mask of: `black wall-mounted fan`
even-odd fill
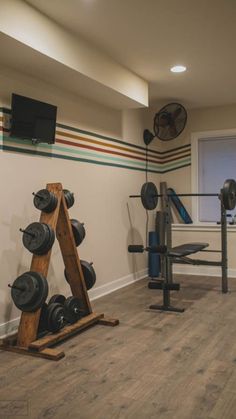
[[[144,130],[143,137],[145,144],[148,145],[156,137],[163,141],[168,141],[173,139],[180,135],[185,127],[187,120],[187,113],[185,108],[181,104],[177,103],[170,103],[161,108],[159,112],[155,114],[154,121],[154,127],[153,125],[154,134],[147,129]]]

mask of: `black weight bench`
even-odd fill
[[[162,289],[163,293],[163,305],[151,305],[149,309],[168,311],[181,312],[185,310],[181,308],[172,307],[170,304],[170,290],[180,291],[180,284],[176,283],[170,283],[167,275],[164,281],[151,281],[147,284],[150,289]],[[178,246],[174,247],[166,252],[166,257],[170,257],[174,261],[183,259],[186,263],[195,263],[190,259],[186,256],[196,253],[205,249],[210,244],[206,243],[188,243]]]
[[[207,243],[188,243],[178,246],[174,247],[168,252],[169,256],[174,257],[184,257],[194,253],[196,253],[203,250],[204,249],[210,245]]]

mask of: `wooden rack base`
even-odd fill
[[[63,191],[63,186],[59,183],[47,184],[47,189],[57,197],[58,205],[52,213],[41,213],[40,221],[50,225],[56,232],[66,271],[70,279],[70,286],[72,295],[79,298],[87,315],[73,324],[65,326],[62,330],[54,334],[48,334],[38,338],[38,330],[41,308],[34,312],[22,312],[18,333],[14,337],[10,337],[3,340],[0,346],[0,350],[10,351],[33,356],[41,357],[52,360],[59,360],[65,356],[64,352],[50,347],[93,325],[98,324],[109,326],[115,326],[119,324],[119,320],[115,319],[108,319],[104,318],[104,314],[99,314],[93,313],[86,287],[78,253],[75,243],[68,211]],[[51,249],[46,255],[33,255],[30,270],[38,272],[47,277],[51,254]]]
[[[65,326],[62,330],[57,333],[53,334],[48,334],[30,343],[29,347],[21,347],[17,345],[17,334],[3,340],[0,346],[0,350],[2,350],[19,353],[27,355],[35,356],[57,361],[65,356],[65,352],[49,347],[55,345],[60,342],[65,340],[70,337],[84,330],[93,325],[98,324],[115,327],[119,324],[119,320],[113,319],[104,318],[104,314],[91,313],[87,316],[81,319],[75,323],[71,325]]]

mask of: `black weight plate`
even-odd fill
[[[26,308],[25,307],[23,311],[34,312],[44,304],[47,298],[48,294],[48,283],[45,277],[41,274],[37,272],[32,272],[31,270],[31,275],[32,275],[37,279],[39,286],[39,292],[37,300]]]
[[[47,242],[45,242],[43,249],[39,252],[39,250],[37,254],[40,254],[40,255],[45,254],[51,249],[54,243],[55,239],[55,233],[51,226],[47,224],[45,224],[47,230],[48,238]]]
[[[48,315],[47,328],[50,332],[55,333],[64,327],[65,323],[65,311],[64,306],[58,303],[52,303],[48,308]]]
[[[66,297],[60,294],[55,294],[57,295],[54,295],[49,299],[48,304],[49,305],[53,303],[58,303],[63,305],[65,303]]]
[[[39,286],[39,292],[37,300],[34,303],[27,307],[27,311],[25,308],[24,311],[33,312],[42,307],[46,300],[48,296],[48,284],[47,280],[43,275],[38,272],[32,272],[31,270],[31,275],[32,275],[37,279]]]
[[[141,189],[141,200],[143,205],[146,210],[152,210],[156,208],[158,203],[158,195],[157,197],[158,192],[156,187],[154,183],[150,182],[145,182],[147,183],[144,183]]]
[[[224,183],[222,190],[222,201],[225,209],[228,210],[232,210],[235,208],[236,204],[236,181],[233,179],[227,179]]]
[[[31,253],[36,254],[41,254],[41,253],[45,247],[45,246],[48,242],[49,238],[49,233],[47,228],[47,224],[38,222],[33,222],[35,223],[32,223],[26,228],[22,238],[23,244]]]
[[[16,306],[21,310],[25,312],[34,312],[44,304],[47,298],[48,294],[48,284],[46,278],[41,274],[37,272],[31,271],[29,271],[21,276],[28,275],[34,278],[32,282],[36,283],[37,285],[35,288],[34,298],[30,301],[28,303],[24,302],[24,304],[19,304],[19,301],[18,296],[13,296],[13,293],[12,296],[13,300]],[[24,291],[20,291],[18,292],[24,293]],[[17,291],[19,290],[12,289],[12,290]],[[28,297],[25,297],[25,301],[26,299]],[[22,300],[23,296],[21,296]],[[26,291],[27,293],[27,288]]]
[[[72,230],[75,241],[75,243],[77,247],[81,244],[84,239],[86,234],[84,226],[84,224],[79,222],[79,221],[75,219],[71,219],[70,222],[71,222]]]
[[[35,252],[34,250],[34,254],[41,255],[46,254],[48,250],[48,248],[50,241],[51,237],[50,236],[50,229],[49,229],[47,224],[45,223],[41,223],[44,230],[44,241],[43,238],[41,244]]]
[[[67,298],[64,304],[65,312],[65,317],[68,322],[72,324],[76,322],[78,320],[83,316],[83,306],[79,298],[72,296]]]
[[[64,194],[66,202],[67,207],[68,209],[72,207],[74,204],[74,194],[68,190],[67,189],[63,189]]]
[[[40,291],[39,284],[37,280],[32,274],[31,272],[27,272],[16,278],[16,279],[13,284],[13,287],[17,287],[22,288],[22,290],[14,288],[11,288],[11,295],[13,300],[16,307],[23,311],[29,306],[37,300]]]
[[[38,333],[41,333],[47,330],[48,324],[48,306],[45,302],[41,308],[40,318],[38,328]]]
[[[34,198],[33,203],[34,201],[34,206],[41,211],[48,213],[52,212],[56,207],[57,205],[57,197],[51,192],[46,189],[41,189],[43,190],[38,191]]]
[[[84,278],[87,290],[91,289],[94,285],[96,281],[96,274],[94,269],[91,263],[88,262],[83,260],[80,260],[81,266],[83,273]],[[69,278],[65,268],[64,272],[64,276],[67,282],[70,283]]]
[[[88,262],[83,260],[80,260],[81,265],[85,282],[87,290],[91,289],[94,285],[96,282],[96,274],[94,269],[91,263]]]

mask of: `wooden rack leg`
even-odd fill
[[[60,360],[65,354],[63,352],[49,347],[94,324],[99,324],[109,326],[115,326],[119,324],[118,319],[108,319],[104,318],[104,314],[99,314],[93,313],[84,279],[79,257],[75,243],[71,225],[62,186],[60,183],[47,184],[47,189],[57,197],[58,203],[56,209],[51,213],[41,213],[40,221],[50,225],[57,235],[66,270],[70,279],[70,285],[72,294],[80,299],[84,307],[86,316],[79,320],[75,324],[66,326],[60,331],[54,334],[49,334],[41,338],[37,339],[38,327],[41,312],[41,308],[34,312],[24,312],[22,313],[16,341],[16,339],[5,339],[0,346],[0,350],[3,350],[36,356],[54,360]],[[33,255],[30,270],[38,272],[47,277],[51,254],[51,250],[45,255]]]

